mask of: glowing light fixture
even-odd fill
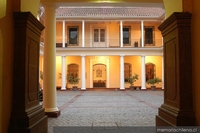
[[[95,0],[92,2],[97,3],[121,3],[123,1],[121,0],[96,0],[95,2]]]
[[[101,0],[102,3],[109,3],[109,0]]]

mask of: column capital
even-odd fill
[[[80,55],[81,57],[85,57],[87,55]]]
[[[41,2],[43,7],[44,7],[44,9],[48,8],[49,7],[54,7],[55,9],[59,8],[56,4],[56,2]]]
[[[120,57],[124,57],[126,55],[119,55]]]
[[[141,57],[145,57],[147,55],[140,55]]]

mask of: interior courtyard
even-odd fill
[[[1,121],[0,128],[0,132],[4,133],[11,132],[42,132],[53,132],[53,127],[89,127],[90,129],[94,127],[111,127],[115,130],[121,127],[137,127],[144,126],[148,127],[171,126],[196,126],[200,125],[200,106],[199,102],[200,98],[200,92],[198,83],[199,79],[199,71],[200,61],[198,60],[199,42],[198,32],[200,27],[199,0],[122,0],[118,1],[114,0],[77,0],[73,1],[57,0],[21,0],[17,1],[9,0],[0,0],[0,6],[1,10],[0,15],[0,104],[1,105],[0,116]],[[156,91],[150,89],[151,85],[146,82],[149,80],[157,77],[163,80],[156,85]],[[140,77],[132,84],[128,82],[130,77],[136,74]],[[41,103],[38,96],[39,88],[43,90],[43,98]],[[72,84],[69,78],[79,80]],[[134,90],[130,89],[131,84],[135,86]],[[74,85],[77,89],[73,90]]]

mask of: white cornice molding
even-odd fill
[[[70,48],[66,47],[68,48],[56,48],[56,55],[59,56],[78,56],[82,55],[91,56],[97,55],[95,56],[112,56],[110,55],[117,56],[123,55],[128,56],[139,56],[143,55],[150,56],[162,56],[163,54],[163,47],[149,48],[139,48],[141,47],[133,48],[90,48],[86,47],[82,48]]]

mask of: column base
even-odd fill
[[[125,91],[127,89],[123,88],[120,88],[120,91]]]
[[[158,114],[156,117],[156,126],[195,126],[195,119],[193,111],[188,110],[186,111],[177,109],[168,105],[163,104],[159,109]]]
[[[141,90],[146,90],[146,88],[145,87],[141,87]]]
[[[22,111],[20,111],[12,112],[9,129],[8,133],[47,133],[48,129],[48,119],[46,115],[45,114],[44,110],[41,105],[36,105],[38,106],[33,107],[27,111],[28,110]]]
[[[61,88],[61,91],[66,91],[66,88]]]
[[[86,91],[86,88],[81,88],[81,91]]]
[[[173,125],[161,117],[157,115],[156,118],[156,126],[176,126],[174,125]]]
[[[10,127],[9,129],[9,133],[32,133],[34,132],[37,133],[35,132],[40,133],[47,133],[48,131],[48,126],[47,122],[48,124],[47,120],[48,121],[47,117],[43,117],[43,118],[36,122],[33,126],[21,127]],[[19,123],[19,120],[18,121]]]
[[[61,112],[59,109],[58,111],[52,112],[45,112],[45,115],[49,116],[47,117],[52,117],[56,118],[56,117],[60,116]]]

